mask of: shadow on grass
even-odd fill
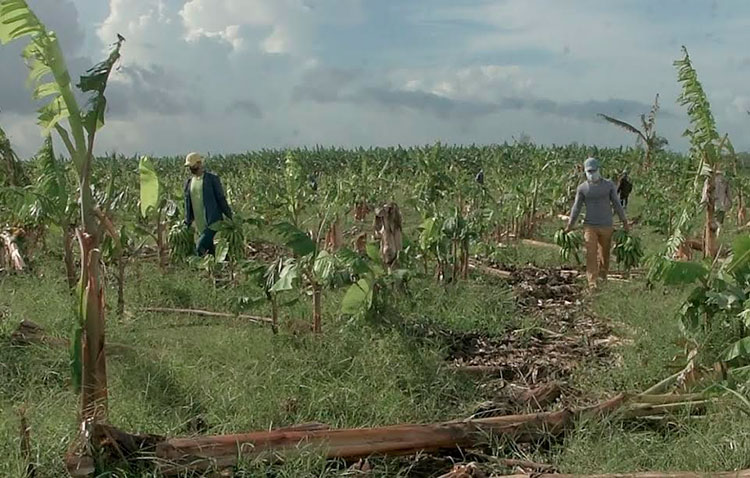
[[[163,414],[166,410],[175,412],[181,424],[181,428],[175,432],[192,434],[197,433],[205,433],[210,430],[210,426],[206,423],[208,408],[203,404],[207,401],[207,397],[196,397],[196,390],[183,384],[176,375],[173,369],[166,364],[152,353],[145,353],[138,349],[126,349],[119,353],[119,379],[132,390],[137,392],[155,414]]]

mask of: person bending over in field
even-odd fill
[[[228,204],[219,178],[214,174],[205,171],[203,158],[200,154],[193,152],[186,156],[185,165],[189,170],[191,174],[184,186],[185,208],[185,223],[188,228],[194,221],[199,236],[196,248],[196,254],[202,256],[208,253],[215,255],[214,237],[216,232],[210,227],[223,219],[222,215],[232,218],[232,212]]]
[[[613,216],[612,207],[616,211],[623,224],[624,229],[628,232],[629,228],[625,212],[618,196],[614,183],[601,177],[599,161],[594,158],[588,158],[584,163],[584,169],[587,180],[578,186],[574,202],[566,229],[566,233],[573,229],[584,204],[586,208],[586,213],[584,221],[584,234],[586,250],[586,265],[588,285],[592,289],[596,288],[598,279],[606,280],[609,267],[612,237],[613,233]]]

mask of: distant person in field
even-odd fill
[[[620,198],[623,209],[627,210],[629,196],[632,190],[632,184],[630,180],[628,171],[625,169],[620,176],[618,182],[617,188],[617,192]]]
[[[196,249],[196,254],[202,256],[207,253],[215,255],[214,237],[216,232],[210,226],[222,220],[223,216],[232,217],[232,212],[227,202],[223,188],[218,176],[204,170],[204,159],[200,154],[193,152],[186,156],[185,165],[190,170],[191,176],[186,182],[184,187],[185,209],[185,223],[188,227],[195,221],[198,238]]]
[[[613,182],[601,177],[599,160],[589,157],[584,163],[584,170],[586,177],[586,181],[580,184],[577,189],[575,199],[565,231],[570,232],[576,223],[582,208],[586,208],[584,223],[584,234],[586,250],[586,267],[588,284],[591,289],[596,289],[598,279],[606,280],[609,268],[613,229],[613,207],[623,224],[625,230],[630,231],[625,212]]]

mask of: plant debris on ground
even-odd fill
[[[492,387],[507,398],[513,394],[508,395],[507,391],[520,388],[528,389],[551,383],[564,383],[577,367],[585,363],[613,361],[612,347],[620,341],[613,333],[611,325],[590,311],[584,301],[584,285],[572,275],[555,268],[528,267],[512,269],[508,282],[512,286],[519,313],[532,316],[537,325],[526,329],[518,329],[497,337],[474,333],[455,334],[448,359],[452,365],[467,372],[475,372],[496,380],[491,381]]]

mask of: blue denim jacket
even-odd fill
[[[218,176],[208,172],[204,172],[203,179],[203,200],[206,213],[206,224],[209,226],[223,219],[222,214],[230,218],[232,217],[232,212],[227,202],[224,191]],[[194,217],[190,192],[191,177],[186,182],[184,188],[185,212],[185,223],[188,227],[193,223]]]

